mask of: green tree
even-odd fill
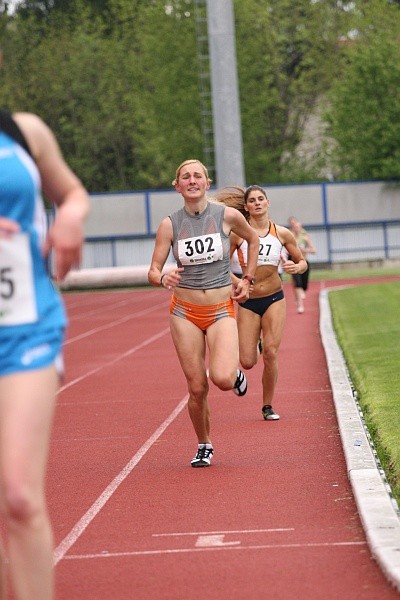
[[[340,52],[337,45],[337,40],[347,17],[345,11],[338,9],[336,2],[311,2],[307,0],[272,0],[267,3],[262,0],[251,0],[244,2],[237,0],[235,4],[236,26],[244,149],[247,180],[266,182],[292,181],[299,178],[299,170],[290,158],[301,138],[305,120],[314,109],[319,98],[329,87],[340,63]]]
[[[31,110],[41,115],[55,131],[67,159],[91,191],[101,191],[169,187],[177,163],[190,156],[204,160],[194,0],[23,0],[13,15],[7,14],[4,0],[0,0],[0,32],[5,64],[0,71],[0,103],[14,110]],[[296,151],[308,117],[330,100],[330,134],[336,138],[335,162],[338,173],[361,177],[359,165],[366,166],[370,176],[393,176],[398,158],[397,148],[398,98],[398,3],[381,0],[346,3],[334,0],[234,0],[234,4],[245,167],[247,180],[268,183],[314,179],[325,159],[322,150],[311,165]],[[372,139],[379,138],[380,156],[372,154]],[[351,30],[357,34],[357,42],[348,48]],[[370,149],[370,163],[362,156],[362,147]],[[358,122],[359,132],[352,133]]]
[[[170,186],[176,164],[188,156],[201,156],[201,141],[196,52],[193,21],[177,10],[168,15],[160,0],[150,2],[109,0],[105,14],[94,12],[89,4],[80,0],[74,0],[72,11],[67,13],[30,10],[25,6],[21,14],[16,15],[8,32],[6,47],[6,65],[2,72],[1,102],[14,110],[31,110],[41,115],[55,131],[67,159],[92,191],[120,190]]]
[[[362,9],[355,20],[355,37],[346,51],[346,61],[341,77],[333,81],[329,96],[329,109],[326,114],[330,135],[337,141],[332,159],[339,178],[384,179],[396,178],[400,176],[400,11],[398,5],[388,3],[382,0],[374,0],[362,5]]]

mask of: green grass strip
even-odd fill
[[[331,291],[329,295],[333,323],[338,342],[342,349],[353,385],[358,393],[358,398],[365,420],[392,491],[399,505],[400,503],[400,282],[393,282],[366,285]]]
[[[338,269],[315,269],[311,266],[311,280],[336,280],[354,278],[362,278],[392,276],[398,276],[400,270],[399,266],[387,267],[377,266],[379,267],[357,268],[353,267]]]

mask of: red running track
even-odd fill
[[[280,372],[274,407],[281,417],[279,422],[265,422],[261,416],[261,363],[248,373],[249,391],[244,399],[211,386],[212,434],[215,452],[211,468],[194,469],[189,466],[197,444],[186,409],[186,385],[175,354],[168,328],[169,293],[160,289],[65,294],[70,321],[65,354],[68,375],[59,396],[49,464],[48,497],[55,535],[57,600],[334,600],[386,600],[399,598],[370,554],[348,480],[319,330],[318,296],[322,284],[312,281],[304,315],[296,314],[290,284],[285,284],[288,308],[285,334],[280,353]]]

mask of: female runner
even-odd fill
[[[172,337],[183,372],[186,378],[189,392],[188,410],[198,441],[197,452],[191,462],[192,467],[209,467],[214,450],[210,436],[210,410],[208,400],[209,389],[205,356],[207,343],[209,354],[209,379],[221,390],[232,390],[241,397],[246,393],[247,383],[243,372],[238,368],[239,356],[237,324],[233,301],[239,302],[248,299],[250,285],[256,268],[258,247],[258,238],[239,211],[209,201],[207,197],[210,181],[206,167],[198,159],[185,160],[178,168],[173,184],[184,200],[184,207],[163,220],[157,230],[156,241],[148,277],[150,283],[173,291],[170,307],[170,328]],[[230,274],[230,249],[229,236],[235,235],[245,240],[248,247],[247,267],[243,276],[232,285]],[[172,249],[177,265],[167,273],[161,272]]]
[[[238,315],[239,349],[240,363],[244,369],[250,369],[256,364],[261,350],[264,364],[262,379],[263,396],[262,403],[262,414],[265,420],[278,420],[280,416],[273,411],[272,404],[278,373],[278,362],[277,357],[283,334],[286,314],[286,307],[281,279],[278,272],[278,266],[282,259],[282,251],[285,247],[292,260],[283,259],[282,270],[291,275],[303,273],[308,267],[291,231],[272,222],[269,217],[270,202],[264,189],[256,184],[245,189],[235,186],[222,189],[214,198],[227,206],[236,208],[244,214],[250,226],[257,234],[259,242],[258,260],[254,283],[251,289],[249,299],[239,304]],[[243,237],[234,233],[231,237],[231,253],[237,251],[242,268],[245,269],[248,261],[247,242]],[[235,284],[237,278],[232,273],[232,279]]]

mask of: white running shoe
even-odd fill
[[[213,453],[213,448],[208,448],[205,446],[199,446],[197,452],[195,456],[191,461],[191,467],[206,467],[210,466]]]
[[[274,411],[271,405],[264,405],[262,408],[262,413],[265,420],[279,420],[280,416],[274,412]]]
[[[239,396],[243,396],[246,394],[247,390],[247,381],[245,376],[243,372],[239,369],[237,371],[237,377],[233,390],[234,393]]]

